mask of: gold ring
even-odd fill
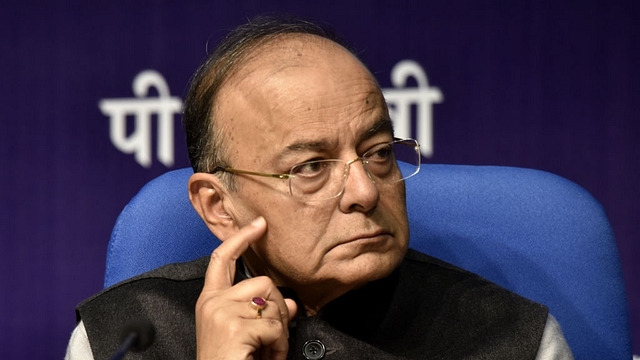
[[[266,308],[267,303],[265,299],[261,297],[253,297],[251,301],[251,307],[258,311],[257,312],[256,319],[261,319],[262,317],[262,310]]]

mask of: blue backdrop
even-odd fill
[[[0,359],[58,359],[62,357],[73,325],[75,304],[101,289],[107,240],[119,211],[145,182],[171,169],[188,166],[179,113],[188,80],[207,52],[230,29],[254,15],[267,12],[284,12],[328,23],[352,42],[386,91],[396,126],[424,144],[426,161],[438,163],[489,164],[537,168],[559,174],[583,186],[602,202],[616,233],[629,297],[634,353],[640,353],[640,224],[638,220],[640,193],[640,128],[639,121],[640,65],[640,2],[574,1],[546,4],[534,1],[386,1],[345,4],[341,1],[167,1],[139,2],[116,0],[107,2],[75,1],[25,1],[0,4],[0,102],[2,109],[0,140],[1,197],[0,219]]]

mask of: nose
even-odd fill
[[[344,190],[339,204],[340,210],[346,213],[358,211],[361,212],[368,212],[376,207],[379,200],[379,192],[377,186],[369,176],[360,157],[347,163],[346,168],[346,177]]]

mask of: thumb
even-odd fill
[[[292,321],[295,317],[298,309],[298,307],[296,303],[293,299],[287,298],[285,299],[284,300],[286,305],[288,309],[288,322]]]

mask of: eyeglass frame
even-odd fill
[[[419,150],[420,146],[417,140],[410,138],[394,138],[394,140],[390,142],[383,142],[375,145],[360,156],[348,161],[346,161],[339,159],[327,159],[307,161],[293,165],[287,174],[280,174],[257,172],[248,170],[244,170],[228,167],[217,166],[209,173],[214,174],[221,172],[225,172],[235,174],[240,174],[275,178],[283,180],[289,180],[289,192],[292,197],[295,197],[291,185],[291,180],[297,176],[292,173],[293,169],[304,164],[325,161],[337,161],[344,162],[345,164],[346,173],[348,174],[351,164],[359,160],[365,164],[365,156],[376,147],[380,145],[391,145],[405,141],[409,141],[415,143],[414,148],[417,155],[417,171],[411,175],[393,182],[391,183],[402,181],[414,176],[420,171],[421,165],[421,156]],[[338,197],[343,193],[346,181],[345,177],[341,191],[337,194],[328,198],[317,199],[316,201],[327,200]],[[376,183],[366,166],[363,166],[368,177],[375,183]],[[396,164],[398,161],[396,158]]]

